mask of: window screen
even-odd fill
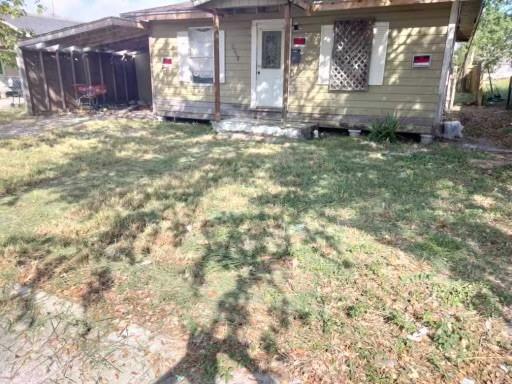
[[[329,90],[358,91],[363,91],[368,90],[368,82],[371,50],[373,21],[369,20],[345,20],[341,21],[336,21],[334,25],[334,39],[329,78]]]
[[[214,65],[213,61],[213,32],[212,28],[190,28],[188,32],[189,36],[189,61],[192,74],[192,81],[195,83],[213,83],[213,69]]]

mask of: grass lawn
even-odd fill
[[[26,112],[24,107],[20,107],[16,106],[17,107],[8,107],[4,109],[0,109],[0,125],[3,124],[9,123],[14,120],[19,119],[26,117]]]
[[[267,142],[237,141],[214,136],[206,126],[134,121],[111,120],[86,123],[77,129],[48,132],[41,136],[0,141],[0,275],[4,298],[13,282],[28,284],[84,304],[92,323],[107,317],[124,318],[152,329],[180,331],[189,338],[187,355],[174,370],[205,384],[240,364],[253,370],[272,370],[303,379],[303,383],[386,382],[456,383],[468,376],[482,383],[511,381],[510,306],[512,302],[512,166],[489,167],[487,156],[446,146],[380,145],[343,137],[301,142]],[[406,338],[422,327],[429,327],[428,336],[419,343]],[[6,312],[11,306],[4,300],[1,308]]]

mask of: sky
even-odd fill
[[[56,16],[76,21],[88,21],[108,16],[117,16],[123,12],[154,7],[176,3],[183,0],[39,0],[46,10],[43,14],[51,15],[53,9]],[[27,7],[27,11],[31,13],[36,13],[35,0],[26,0]]]

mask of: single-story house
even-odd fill
[[[48,16],[29,14],[17,17],[7,16],[0,16],[0,23],[1,23],[19,34],[20,38],[28,38],[55,30],[61,29],[67,27],[78,24],[76,22],[52,16]],[[10,91],[9,84],[9,80],[14,81],[19,79],[19,71],[17,67],[11,63],[0,60],[0,98],[5,96],[6,92]]]
[[[105,84],[104,102],[126,102],[144,98],[152,104],[154,113],[166,117],[204,119],[222,119],[236,116],[306,122],[335,127],[368,124],[387,115],[396,115],[404,128],[416,132],[431,132],[441,122],[455,41],[468,41],[473,33],[482,8],[481,0],[193,0],[188,2],[126,13],[42,35],[20,43],[18,60],[24,68],[24,86],[30,111],[36,113],[66,109],[76,106],[73,83]]]

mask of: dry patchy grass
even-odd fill
[[[512,168],[507,164],[484,171],[474,163],[483,156],[436,144],[428,149],[401,144],[380,146],[341,137],[308,142],[254,142],[217,138],[204,126],[115,120],[83,124],[79,129],[56,131],[39,137],[4,140],[0,147],[0,277],[6,293],[14,282],[31,285],[83,303],[92,318],[109,315],[141,323],[150,328],[181,332],[189,338],[186,355],[165,377],[186,376],[191,382],[212,383],[215,376],[229,377],[230,367],[241,365],[253,371],[273,371],[287,377],[302,377],[306,383],[376,382],[423,383],[454,382],[469,376],[480,382],[508,382],[510,378],[503,369],[510,361],[510,338],[507,332],[507,309],[512,302],[511,290]],[[424,326],[429,328],[428,336],[417,344],[406,337]]]

